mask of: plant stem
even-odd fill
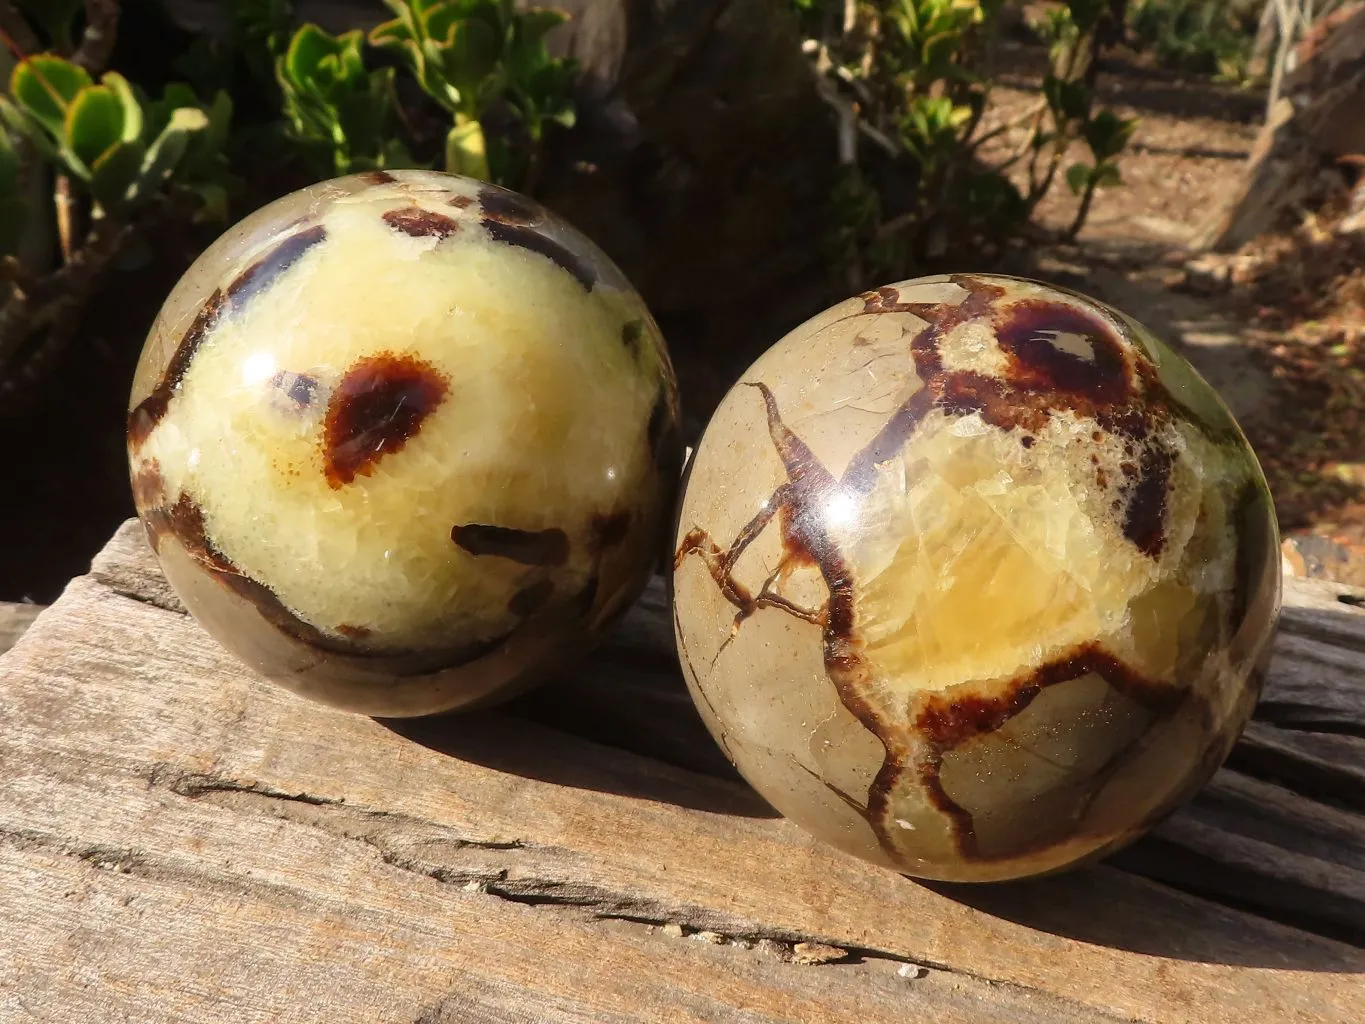
[[[54,190],[54,204],[58,235],[64,265],[71,263],[75,249],[75,229],[76,209],[75,200],[72,191],[70,178],[67,174],[59,172],[55,175]]]
[[[81,42],[71,59],[91,73],[96,74],[105,68],[115,44],[120,13],[119,0],[85,0],[86,23]]]
[[[1095,181],[1090,181],[1082,194],[1080,204],[1072,222],[1064,233],[1063,238],[1067,241],[1073,241],[1079,233],[1088,216],[1096,189]]]

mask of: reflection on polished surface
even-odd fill
[[[255,669],[299,692],[346,708],[379,715],[423,714],[502,697],[591,644],[601,627],[632,600],[649,576],[671,506],[680,455],[675,384],[662,338],[644,305],[616,268],[585,238],[529,199],[480,182],[431,172],[397,171],[354,176],[314,186],[256,212],[214,244],[176,285],[148,339],[133,387],[128,432],[136,504],[168,577],[202,625]]]
[[[905,282],[851,298],[796,329],[757,361],[721,403],[694,456],[678,522],[673,581],[677,641],[687,680],[706,723],[739,769],[783,813],[842,849],[911,874],[939,879],[994,880],[1054,871],[1130,841],[1191,795],[1223,760],[1254,707],[1279,605],[1278,530],[1259,465],[1229,412],[1186,362],[1125,315],[1079,295],[1027,281],[987,275],[957,275]]]

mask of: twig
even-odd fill
[[[161,197],[138,212],[137,220],[131,223],[99,222],[93,227],[82,246],[73,253],[69,263],[40,277],[18,279],[8,298],[0,306],[0,417],[12,411],[22,402],[24,389],[32,386],[70,342],[79,319],[97,283],[134,238],[154,231],[179,209],[175,198]],[[11,365],[27,349],[20,365]]]
[[[119,0],[85,0],[86,22],[81,42],[71,59],[93,74],[102,71],[107,63],[115,44],[120,13]]]
[[[857,171],[857,130],[862,121],[853,105],[846,104],[836,108],[839,112],[838,149],[840,164]],[[850,291],[861,290],[863,274],[863,262],[861,253],[855,246],[852,259],[846,270],[846,282]],[[857,0],[844,0],[843,11],[842,38],[846,41],[856,25]]]
[[[877,227],[875,234],[877,240],[884,240],[898,233],[902,230],[910,226],[921,216],[918,210],[901,214],[885,222]]]
[[[60,172],[55,175],[54,190],[54,204],[59,242],[64,264],[70,264],[76,249],[75,242],[75,230],[76,208],[69,175]]]
[[[863,120],[857,117],[853,105],[838,94],[828,79],[816,78],[817,91],[821,99],[834,109],[841,117],[846,113],[854,117],[858,131],[893,157],[899,155],[900,150],[886,135]]]
[[[974,152],[982,145],[993,138],[1019,127],[1043,113],[1047,107],[1047,101],[1045,97],[1026,110],[971,141],[969,149]],[[1012,163],[1025,153],[1031,144],[1034,133],[1030,132],[1025,137],[1023,141],[1012,150],[1006,164]]]

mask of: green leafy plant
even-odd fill
[[[1067,235],[1072,238],[1078,233],[1088,214],[1096,188],[1117,186],[1122,182],[1117,158],[1126,146],[1137,126],[1136,119],[1121,119],[1111,111],[1105,110],[1085,121],[1081,128],[1081,135],[1092,156],[1092,163],[1078,162],[1071,165],[1066,172],[1066,181],[1072,192],[1080,197],[1080,205]]]
[[[17,58],[0,99],[0,412],[14,408],[72,338],[85,301],[109,269],[147,257],[149,236],[167,219],[225,219],[231,176],[222,152],[232,114],[232,103],[223,91],[206,105],[186,86],[172,84],[154,99],[118,72],[102,68],[113,48],[119,13],[117,0],[90,0],[81,4],[31,2],[18,9],[8,0],[0,0],[0,24],[5,45]],[[60,263],[45,246],[20,245],[22,230],[55,224]],[[51,195],[51,207],[43,209],[43,189]],[[85,16],[75,23],[78,8]]]
[[[358,30],[334,37],[310,23],[296,30],[286,52],[276,60],[276,75],[284,97],[284,108],[294,137],[306,146],[313,147],[330,174],[340,175],[358,171],[413,165],[404,143],[395,136],[396,112],[392,68],[366,70],[363,54],[364,34]]]
[[[1182,70],[1213,75],[1220,80],[1239,84],[1249,81],[1251,57],[1255,39],[1258,8],[1228,0],[1130,0],[1127,10],[1127,27],[1135,48],[1153,53],[1161,64]]]
[[[985,132],[981,127],[990,92],[989,44],[1000,18],[1003,0],[793,0],[801,24],[811,35],[804,46],[822,77],[822,93],[839,115],[842,128],[840,160],[846,167],[835,200],[834,250],[853,263],[851,279],[900,275],[956,246],[978,253],[1023,229],[1037,205],[1051,189],[1065,155],[1074,144],[1093,136],[1105,155],[1095,157],[1093,176],[1080,183],[1083,200],[1076,231],[1088,213],[1093,189],[1116,181],[1118,152],[1133,130],[1104,132],[1110,120],[1092,117],[1095,52],[1118,34],[1108,0],[1066,0],[1042,8],[1038,29],[1048,43],[1050,66],[1040,102],[1021,119]],[[1026,138],[1012,153],[987,159],[986,142],[1022,127]],[[883,168],[877,175],[863,172],[864,162]]]
[[[574,61],[550,57],[545,40],[549,32],[568,18],[558,10],[535,8],[517,11],[512,0],[385,0],[397,17],[372,29],[369,42],[397,55],[409,68],[424,92],[452,116],[453,123],[446,136],[444,152],[446,170],[529,189],[534,180],[542,139],[548,124],[572,127],[575,115],[570,93],[577,71]],[[520,129],[520,140],[512,132],[492,133],[488,121],[495,113],[510,117]]]
[[[277,61],[288,49],[295,27],[294,8],[290,0],[219,0],[219,6],[228,19],[225,32],[198,34],[173,62],[174,72],[201,94],[212,94],[223,88],[233,96],[237,106],[263,114],[278,109],[282,101],[276,76]]]
[[[87,187],[95,218],[124,217],[130,209],[147,202],[172,180],[186,181],[191,170],[208,179],[211,174],[231,116],[231,102],[223,92],[206,108],[187,89],[170,86],[160,103],[146,103],[122,75],[112,71],[102,74],[98,85],[84,68],[52,53],[29,57],[16,66],[9,82],[9,98],[0,97],[0,115],[11,128],[28,139],[38,153]]]

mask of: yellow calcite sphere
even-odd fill
[[[798,327],[755,362],[716,410],[690,463],[677,525],[672,583],[677,644],[688,685],[709,729],[747,780],[782,813],[845,851],[915,876],[960,881],[998,880],[1051,872],[1100,855],[1138,836],[1192,794],[1225,758],[1256,702],[1280,601],[1277,525],[1260,467],[1229,411],[1187,363],[1128,316],[1083,296],[1014,277],[957,275],[907,281],[851,298]]]
[[[202,626],[256,670],[303,695],[369,715],[407,716],[465,707],[507,696],[585,649],[646,583],[665,537],[681,456],[675,383],[663,340],[647,309],[616,267],[580,233],[523,196],[481,182],[433,172],[397,171],[351,176],[310,187],[258,210],[211,245],[173,289],[149,335],[132,388],[127,438],[136,506],[169,580]]]

